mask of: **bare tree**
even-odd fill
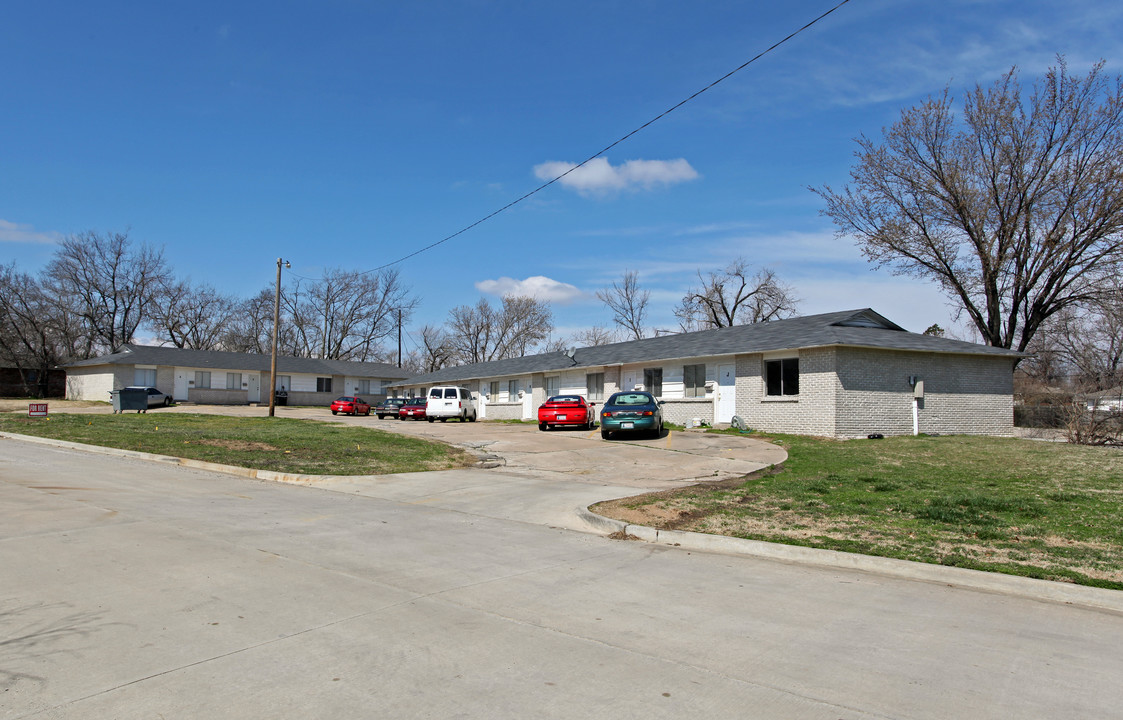
[[[1045,321],[1059,311],[1094,299],[1103,280],[1118,274],[1123,242],[1123,80],[1104,77],[1102,61],[1084,77],[1071,76],[1062,57],[1035,85],[1031,97],[1023,100],[1015,67],[987,89],[979,85],[968,95],[961,120],[957,122],[948,91],[904,112],[879,142],[860,136],[850,184],[839,193],[827,186],[813,190],[827,202],[824,214],[834,219],[841,236],[854,235],[868,260],[898,273],[936,280],[969,318],[989,345],[1026,350]]]
[[[751,268],[745,259],[737,258],[722,271],[703,274],[699,271],[700,287],[690,289],[674,312],[684,332],[701,329],[716,328],[770,321],[794,316],[799,301],[791,288],[780,281],[773,270],[764,267],[750,274]]]
[[[149,318],[150,307],[161,286],[169,282],[171,275],[162,253],[146,245],[134,248],[126,233],[99,234],[92,231],[64,238],[46,270],[47,283],[51,292],[85,325],[85,345],[80,356],[90,357],[102,350],[111,351],[134,338],[137,328]]]
[[[452,365],[454,361],[454,351],[444,330],[440,326],[425,325],[420,332],[420,345],[409,367],[419,373],[426,373],[433,372]]]
[[[591,347],[607,345],[618,341],[616,333],[606,327],[594,326],[577,332],[572,337],[572,345],[579,347]]]
[[[1055,353],[1067,366],[1071,378],[1077,387],[1086,392],[1107,390],[1123,383],[1123,285],[1117,278],[1113,289],[1081,308],[1068,308],[1057,313],[1042,333],[1051,340],[1046,347],[1041,348],[1041,354]]]
[[[148,323],[158,336],[179,348],[210,350],[220,349],[239,305],[235,298],[220,293],[209,285],[192,286],[188,281],[169,281],[161,287],[152,304],[151,317]]]
[[[626,270],[620,283],[613,282],[611,287],[596,291],[596,296],[613,311],[613,322],[625,331],[633,339],[641,339],[645,337],[646,331],[644,327],[650,295],[649,291],[638,289],[638,272]]]
[[[283,291],[282,298],[286,321],[290,325],[293,355],[359,361],[372,361],[386,356],[382,341],[396,333],[399,321],[408,321],[418,302],[403,285],[397,270],[384,270],[374,274],[341,270],[329,270],[322,278],[308,282],[298,279]]]
[[[226,351],[260,354],[271,354],[271,341],[275,288],[265,288],[255,295],[239,302],[233,312],[231,320],[221,338],[220,347]],[[281,354],[291,355],[294,344],[290,324],[281,322],[278,335],[278,344]]]
[[[458,361],[467,364],[522,356],[548,337],[553,327],[551,311],[546,303],[533,297],[508,295],[503,297],[499,308],[494,308],[482,297],[475,306],[458,306],[451,311],[446,325],[449,345]]]
[[[67,333],[64,325],[66,313],[32,276],[17,271],[13,263],[6,266],[0,266],[0,364],[14,368],[19,372],[25,388],[32,396],[43,397],[48,393],[49,372],[59,364],[71,358],[72,349],[67,342]]]

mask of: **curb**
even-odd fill
[[[902,579],[925,582],[1088,608],[1123,613],[1123,592],[1106,589],[969,569],[835,551],[698,533],[658,529],[624,522],[599,515],[584,507],[577,507],[576,513],[587,525],[605,534],[620,533],[628,539],[638,539],[650,543],[703,551],[748,556],[771,560],[842,570],[854,570]]]

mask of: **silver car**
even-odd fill
[[[163,393],[154,387],[132,386],[125,389],[132,390],[142,390],[147,392],[147,403],[148,407],[166,406],[170,406],[173,401],[172,397]]]

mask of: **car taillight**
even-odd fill
[[[641,414],[644,416],[653,416],[653,411],[643,411]]]
[[[605,418],[609,418],[613,415],[612,414],[611,412],[603,412],[601,416]]]

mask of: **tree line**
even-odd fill
[[[49,371],[59,365],[111,353],[144,333],[162,344],[178,348],[270,354],[272,343],[275,286],[268,286],[246,299],[223,293],[208,284],[177,278],[161,250],[133,241],[126,232],[87,232],[63,238],[49,263],[36,276],[20,271],[14,263],[0,266],[0,366],[19,369],[29,394],[45,395]],[[281,355],[395,363],[399,329],[409,323],[420,301],[393,268],[370,273],[333,269],[316,279],[294,277],[281,287],[278,350]],[[428,372],[452,365],[511,358],[539,352],[645,337],[652,329],[645,326],[650,293],[638,290],[636,272],[625,272],[622,282],[596,293],[614,313],[614,329],[598,326],[565,338],[555,338],[550,304],[535,297],[508,295],[493,304],[486,299],[451,309],[444,325],[421,327],[416,346],[401,360],[407,371]],[[750,275],[745,260],[737,260],[721,273],[699,274],[700,286],[690,289],[677,312],[682,331],[792,315],[797,301],[770,270]]]

